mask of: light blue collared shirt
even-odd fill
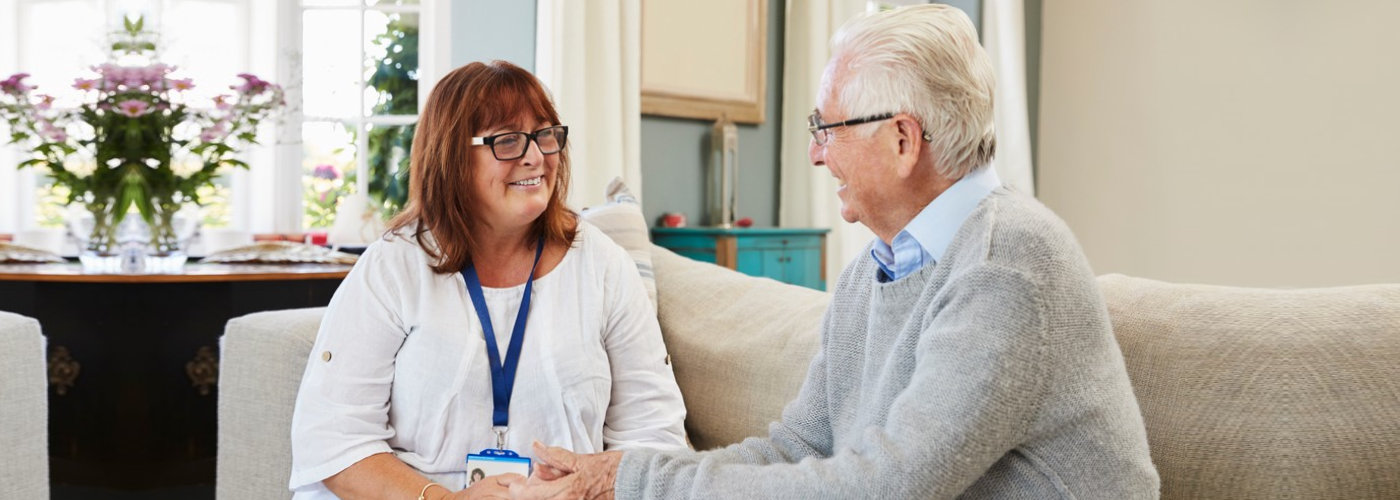
[[[976,169],[956,182],[927,205],[895,236],[892,246],[877,238],[870,253],[890,282],[909,275],[925,266],[941,259],[948,246],[965,220],[988,194],[1002,184],[992,166],[988,165]]]

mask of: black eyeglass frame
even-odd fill
[[[808,118],[808,129],[817,145],[824,145],[828,141],[823,138],[824,134],[821,133],[832,128],[858,125],[890,119],[896,116],[896,113],[886,113],[857,118],[834,123],[822,123],[818,109],[814,109],[812,113]]]
[[[513,131],[482,137],[471,137],[471,145],[484,145],[489,146],[494,157],[499,161],[512,161],[523,157],[528,151],[530,142],[534,142],[540,150],[541,154],[546,155],[556,154],[563,150],[567,143],[568,131],[568,126],[562,125],[556,125],[529,132]],[[496,149],[496,141],[500,138],[512,135],[520,135],[525,137],[526,142],[519,155],[507,158],[502,158]],[[547,151],[541,146],[538,140],[538,135],[549,130],[560,130],[558,149]]]

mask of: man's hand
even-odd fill
[[[527,479],[517,479],[510,484],[510,492],[513,498],[528,500],[611,500],[613,496],[613,485],[621,458],[621,452],[613,451],[589,455],[581,455],[556,447],[547,447],[537,442],[533,446],[537,462],[535,472]]]

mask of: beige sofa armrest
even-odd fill
[[[219,383],[216,497],[220,499],[271,499],[292,497],[288,487],[291,463],[290,432],[292,413],[303,372],[325,308],[311,308],[249,314],[229,321],[221,343],[221,370]]]
[[[0,500],[48,498],[50,493],[49,483],[47,426],[48,416],[45,349],[39,323],[35,319],[0,311],[0,448],[4,453],[0,460]]]
[[[1283,290],[1169,283],[1120,275],[1105,275],[1098,280],[1144,418],[1153,462],[1160,472],[1162,499],[1193,498],[1267,499],[1280,498],[1393,498],[1400,493],[1400,352],[1400,284]]]

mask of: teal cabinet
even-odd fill
[[[787,283],[825,291],[825,236],[828,229],[768,228],[763,229],[747,228],[702,228],[656,228],[652,230],[653,242],[686,257],[723,266],[753,276],[766,277]]]

